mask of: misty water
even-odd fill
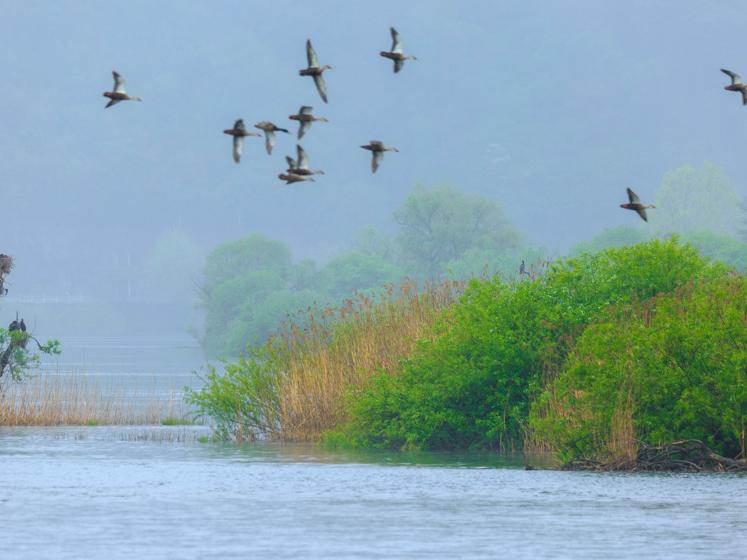
[[[259,444],[240,446],[207,442],[209,426],[97,426],[93,427],[0,428],[0,514],[3,520],[2,557],[18,559],[57,558],[219,558],[256,556],[278,558],[492,558],[507,554],[513,558],[549,558],[730,557],[747,544],[747,514],[742,501],[747,477],[727,475],[645,475],[524,470],[522,458],[470,453],[370,453],[330,452],[311,445]],[[183,386],[200,382],[191,372],[201,364],[200,350],[187,338],[175,337],[65,337],[65,354],[45,368],[58,374],[82,373],[136,389],[153,382],[160,399],[175,399]]]

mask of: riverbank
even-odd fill
[[[540,278],[506,282],[498,277],[472,280],[462,295],[436,308],[419,327],[416,338],[392,352],[389,345],[368,347],[371,355],[387,350],[387,368],[377,368],[375,359],[363,364],[356,359],[366,338],[342,338],[352,331],[344,321],[330,324],[312,347],[299,345],[299,354],[311,365],[320,353],[335,347],[340,380],[355,373],[356,383],[334,384],[335,393],[326,392],[327,370],[317,366],[308,378],[296,378],[292,388],[295,395],[310,395],[321,388],[326,399],[307,399],[305,412],[291,426],[280,413],[266,432],[258,421],[269,417],[256,411],[284,409],[288,368],[272,361],[273,353],[256,353],[214,375],[192,401],[216,421],[223,437],[240,440],[249,431],[287,442],[300,437],[340,447],[411,450],[485,449],[503,453],[550,451],[561,465],[634,465],[639,450],[680,440],[698,440],[719,456],[731,460],[745,457],[745,425],[747,421],[747,328],[747,277],[699,255],[695,248],[674,239],[656,240],[555,262]],[[305,424],[306,431],[297,430],[323,402],[328,411],[325,424]],[[285,348],[274,339],[266,348]]]

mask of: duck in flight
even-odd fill
[[[288,164],[288,173],[293,175],[306,176],[318,174],[324,174],[324,170],[311,169],[309,166],[309,159],[308,155],[301,145],[296,145],[297,153],[297,157],[295,160],[289,156],[286,156],[286,160]]]
[[[403,45],[400,39],[399,34],[395,28],[391,27],[390,31],[392,38],[392,46],[390,51],[381,51],[380,56],[390,59],[394,62],[394,73],[398,73],[402,68],[406,60],[418,60],[415,56],[403,54]]]
[[[323,77],[323,73],[325,70],[332,69],[332,67],[328,65],[320,66],[318,60],[317,54],[314,50],[310,40],[307,40],[306,45],[307,62],[308,64],[307,68],[299,70],[299,74],[302,76],[312,76],[319,94],[323,101],[326,103],[328,102],[326,85]]]
[[[725,69],[721,69],[722,72],[731,78],[731,83],[723,88],[728,91],[741,92],[743,105],[747,105],[747,84],[742,83],[741,77],[737,74],[729,70]]]
[[[143,101],[140,97],[128,95],[124,86],[125,82],[121,75],[117,72],[113,70],[112,74],[114,79],[114,86],[113,91],[103,93],[103,97],[108,97],[110,100],[104,108],[108,108],[122,101],[130,100],[133,101]]]
[[[278,178],[286,182],[286,184],[290,184],[303,181],[314,181],[313,177],[309,175],[299,175],[291,173],[282,173],[278,175]]]
[[[314,108],[310,106],[302,106],[297,114],[289,116],[289,119],[299,121],[298,140],[302,139],[305,134],[308,130],[313,122],[328,122],[328,119],[321,117],[317,117],[312,114]]]
[[[251,136],[259,137],[262,134],[247,131],[242,118],[235,121],[233,128],[224,130],[223,133],[233,136],[233,159],[238,164],[240,160],[243,149],[244,141],[244,137]]]
[[[290,132],[286,129],[278,127],[273,123],[269,121],[263,121],[253,125],[258,129],[264,131],[265,135],[265,144],[267,153],[270,155],[275,144],[275,132],[279,131],[281,132],[288,133]]]
[[[397,148],[384,146],[384,143],[378,140],[371,140],[368,144],[360,146],[362,148],[372,152],[372,160],[371,167],[374,174],[377,170],[382,160],[383,160],[384,152],[390,151],[395,152],[400,152]]]
[[[640,202],[638,195],[628,187],[626,190],[628,195],[629,203],[621,204],[620,207],[623,208],[636,211],[643,220],[647,222],[646,208],[655,208],[655,205],[645,205]]]

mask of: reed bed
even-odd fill
[[[127,389],[97,382],[84,376],[47,374],[32,377],[21,383],[6,383],[0,392],[0,426],[51,426],[74,425],[124,425],[157,424],[162,418],[176,416],[181,410],[175,411],[173,402],[156,398],[155,394]],[[176,407],[181,409],[181,403]]]
[[[282,370],[278,378],[278,410],[282,439],[299,441],[316,440],[323,431],[333,428],[344,419],[344,403],[346,396],[361,388],[374,373],[394,373],[404,356],[409,355],[416,341],[426,336],[438,315],[463,289],[462,283],[447,281],[419,288],[415,283],[406,283],[397,288],[390,286],[376,297],[359,294],[356,298],[347,300],[342,308],[324,310],[319,318],[311,313],[304,329],[291,325],[280,333]]]

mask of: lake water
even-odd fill
[[[331,453],[312,446],[259,444],[241,447],[203,442],[209,427],[113,426],[73,428],[0,428],[0,559],[161,558],[623,558],[740,558],[747,546],[747,476],[591,473],[523,470],[519,461],[483,454],[439,454]],[[68,352],[55,367],[89,374],[118,376],[133,383],[157,375],[165,389],[179,390],[202,360],[195,347],[180,354],[176,342],[148,353],[143,341],[81,341],[78,353]]]

